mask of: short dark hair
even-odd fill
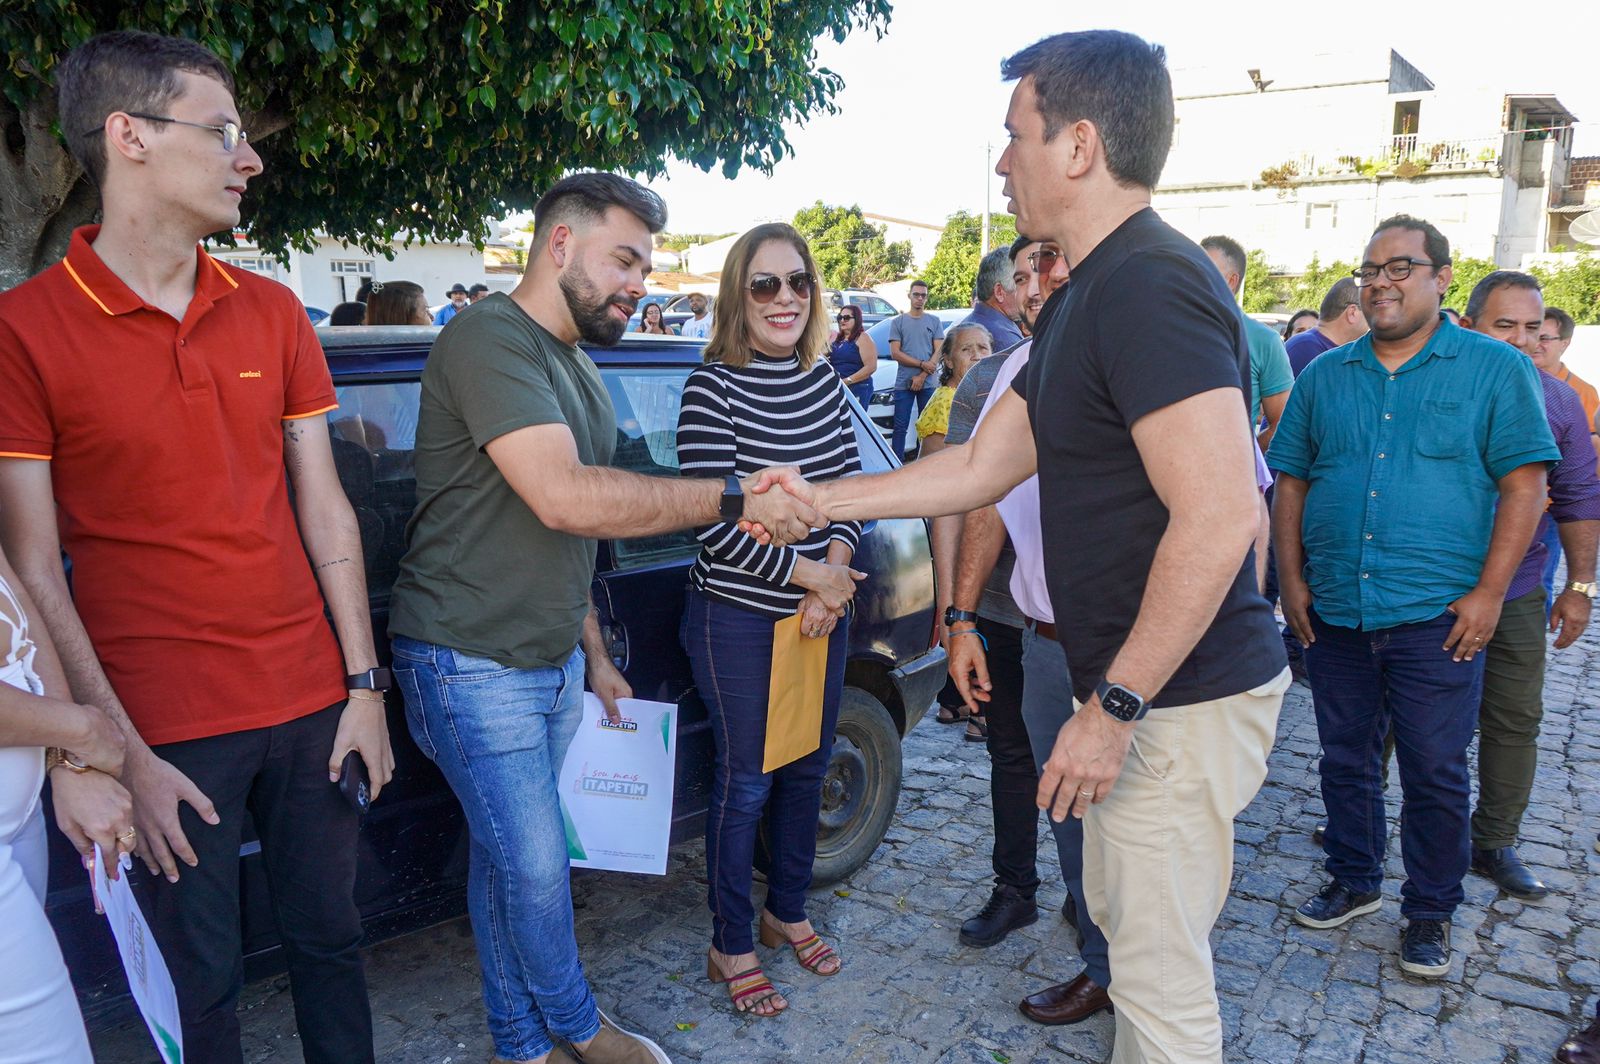
[[[488,293],[490,290],[487,284],[481,283],[475,283],[468,288],[468,296],[479,293]]]
[[[1373,230],[1372,237],[1376,237],[1379,233],[1391,229],[1401,229],[1421,233],[1424,238],[1424,251],[1437,268],[1451,263],[1449,241],[1437,228],[1427,221],[1405,214],[1397,214],[1382,221]]]
[[[1449,317],[1452,323],[1459,324],[1461,316],[1460,313],[1453,308],[1448,306],[1441,306],[1441,313]]]
[[[157,35],[132,29],[97,34],[68,53],[58,67],[55,75],[59,125],[70,152],[97,185],[103,183],[107,162],[103,128],[108,117],[119,110],[162,114],[182,90],[178,75],[185,72],[213,77],[233,94],[235,87],[231,73],[214,53],[187,38]]]
[[[667,207],[659,195],[627,178],[603,172],[581,172],[562,179],[540,198],[534,209],[536,239],[547,236],[550,226],[580,219],[590,222],[600,221],[609,207],[621,207],[642,221],[652,234],[661,232],[667,224]]]
[[[994,287],[997,283],[1008,291],[1014,290],[1014,280],[1009,250],[1004,248],[995,248],[981,258],[974,284],[974,300],[980,302],[985,301],[992,296]]]
[[[1208,252],[1215,251],[1221,253],[1242,279],[1246,271],[1248,260],[1245,250],[1235,239],[1222,235],[1211,235],[1200,241],[1200,247]]]
[[[1349,306],[1358,305],[1360,300],[1359,287],[1356,283],[1354,277],[1347,276],[1337,280],[1324,297],[1319,307],[1319,321],[1330,322],[1342,315]]]
[[[1009,258],[1014,263],[1022,250],[1034,243],[1032,238],[1019,234],[1012,244],[1009,251]]]
[[[920,278],[918,278],[911,281],[908,286],[908,293],[911,288],[921,285],[926,291],[929,287],[927,282]]]
[[[1468,299],[1463,315],[1477,324],[1490,295],[1500,288],[1515,288],[1527,290],[1542,294],[1542,287],[1538,279],[1530,274],[1518,271],[1504,270],[1496,270],[1483,277],[1474,287]]]
[[[1287,340],[1292,337],[1295,324],[1303,317],[1317,318],[1317,312],[1310,309],[1304,308],[1294,311],[1283,325],[1281,333],[1283,339]]]
[[[1120,185],[1152,189],[1156,186],[1171,147],[1174,124],[1174,100],[1163,48],[1124,31],[1094,30],[1059,34],[1043,39],[1004,60],[1001,69],[1005,80],[1031,79],[1048,140],[1052,140],[1064,126],[1084,119],[1093,123],[1104,146],[1107,168]]]
[[[1544,316],[1544,320],[1554,320],[1557,324],[1560,338],[1565,341],[1570,341],[1574,335],[1575,323],[1571,315],[1559,308],[1546,306]]]

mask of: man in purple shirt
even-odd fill
[[[1479,799],[1471,820],[1472,870],[1494,880],[1504,892],[1525,901],[1543,899],[1549,890],[1520,860],[1515,847],[1536,769],[1546,650],[1543,568],[1547,554],[1544,532],[1553,521],[1568,559],[1568,582],[1549,612],[1549,631],[1559,633],[1554,645],[1559,650],[1574,643],[1588,625],[1595,588],[1596,545],[1600,535],[1600,481],[1596,477],[1596,455],[1581,402],[1572,388],[1546,373],[1540,372],[1547,417],[1562,457],[1548,475],[1549,508],[1509,587],[1499,625],[1487,647],[1480,716]],[[1524,272],[1496,271],[1480,281],[1471,293],[1462,325],[1511,344],[1533,358],[1545,314],[1538,280]]]
[[[1285,345],[1293,373],[1296,378],[1314,358],[1326,351],[1357,340],[1368,331],[1368,325],[1361,311],[1358,288],[1353,277],[1345,277],[1336,282],[1321,302],[1318,325],[1293,337]]]

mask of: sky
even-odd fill
[[[840,45],[827,38],[818,45],[818,63],[842,75],[846,87],[836,96],[837,114],[820,114],[788,132],[792,151],[769,176],[746,169],[731,181],[676,160],[653,186],[668,202],[670,231],[681,233],[733,232],[766,220],[784,220],[818,199],[830,204],[857,204],[867,212],[941,225],[954,210],[982,211],[987,186],[992,211],[1006,209],[985,145],[997,159],[1005,138],[1002,124],[1012,86],[1000,81],[1000,60],[1041,37],[1071,29],[1112,28],[1134,32],[1166,47],[1169,67],[1260,67],[1264,79],[1291,68],[1298,54],[1393,49],[1428,76],[1440,90],[1488,85],[1498,92],[1552,94],[1580,118],[1574,154],[1600,154],[1600,82],[1592,68],[1525,24],[1499,28],[1474,22],[1466,5],[1344,6],[1303,1],[1225,5],[1147,0],[1117,5],[1085,5],[1062,0],[897,0],[885,36],[858,31]],[[1284,130],[1284,148],[1295,151],[1292,131]]]

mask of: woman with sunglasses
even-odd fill
[[[691,572],[681,636],[699,692],[708,709],[716,755],[707,821],[707,866],[713,933],[707,960],[707,978],[727,985],[736,1011],[768,1017],[788,1007],[759,967],[752,935],[752,864],[758,828],[763,827],[771,862],[759,933],[764,946],[791,946],[800,965],[815,975],[830,976],[840,971],[841,957],[815,934],[804,908],[814,860],[823,776],[830,754],[843,683],[850,602],[861,574],[848,567],[862,532],[859,523],[835,523],[790,547],[763,546],[730,521],[699,530],[702,551]],[[677,432],[678,459],[684,475],[733,479],[776,465],[796,466],[810,480],[829,480],[861,471],[850,405],[839,377],[821,360],[829,324],[817,303],[816,266],[804,238],[789,225],[771,222],[746,232],[730,250],[717,301],[718,321],[701,365],[686,380]],[[820,746],[806,757],[763,772],[776,624],[799,614],[800,638],[827,640]]]
[[[641,333],[664,335],[673,335],[673,331],[665,325],[662,310],[660,303],[653,302],[645,305],[641,313],[640,324],[637,331]]]
[[[847,304],[838,311],[837,320],[838,329],[828,355],[829,363],[864,409],[870,405],[873,392],[872,377],[877,367],[878,358],[874,342],[863,330],[860,308]]]

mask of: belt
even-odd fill
[[[1054,641],[1058,641],[1057,629],[1054,623],[1027,618],[1026,625],[1031,628],[1041,637]]]

